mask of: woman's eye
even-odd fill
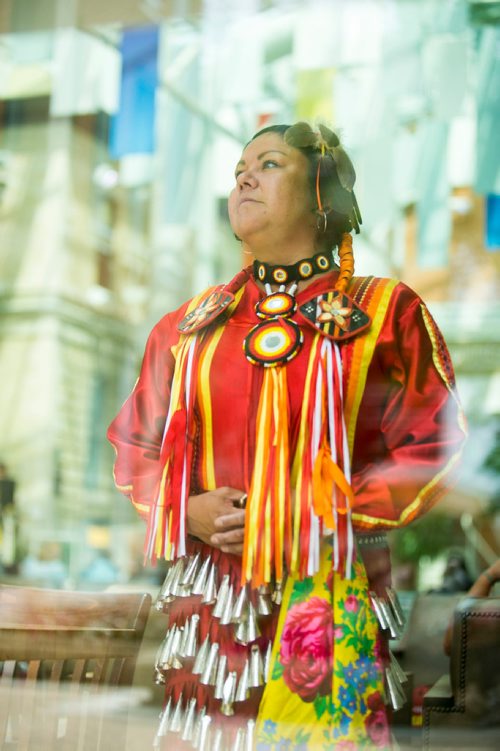
[[[279,167],[279,164],[274,160],[268,159],[263,162],[263,168],[265,169],[270,167],[273,168],[275,167]]]

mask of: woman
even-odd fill
[[[150,334],[138,383],[108,431],[116,452],[116,482],[147,521],[146,554],[173,561],[157,604],[169,612],[169,628],[157,659],[157,679],[166,684],[167,701],[156,739],[192,748],[286,748],[355,748],[365,746],[389,747],[386,702],[399,703],[398,672],[378,636],[396,631],[400,614],[390,588],[390,567],[385,531],[408,523],[430,507],[444,490],[443,480],[456,461],[464,430],[447,349],[421,299],[404,285],[388,279],[353,278],[352,231],[358,231],[361,219],[353,192],[354,170],[336,135],[321,125],[318,134],[304,123],[263,129],[248,143],[236,168],[236,183],[228,201],[232,231],[256,260],[226,285],[206,291],[160,321]],[[340,268],[333,262],[333,249],[338,249]]]

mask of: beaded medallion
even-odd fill
[[[264,367],[272,367],[287,363],[297,355],[303,342],[303,334],[300,328],[290,317],[296,312],[297,306],[293,294],[297,285],[293,284],[287,293],[282,286],[278,292],[272,292],[270,285],[266,283],[267,296],[255,304],[255,313],[262,321],[252,328],[245,338],[243,344],[243,349],[246,357],[252,364]]]
[[[177,330],[183,334],[189,334],[205,327],[216,319],[231,303],[235,299],[233,294],[221,288],[217,288],[210,294],[193,310],[185,316],[177,326]]]
[[[303,335],[299,326],[294,322],[282,317],[277,317],[257,324],[245,338],[243,347],[246,357],[252,364],[267,367],[272,367],[289,362],[298,354],[303,341]]]
[[[313,297],[301,305],[298,310],[300,316],[317,330],[327,337],[337,341],[346,339],[358,334],[370,325],[371,319],[347,294],[334,290]]]

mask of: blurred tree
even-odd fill
[[[408,526],[394,531],[391,535],[391,550],[394,560],[401,563],[411,562],[416,564],[423,555],[434,559],[452,546],[463,542],[463,536],[457,519],[447,514],[431,513]]]

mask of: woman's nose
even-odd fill
[[[253,171],[249,169],[247,169],[241,172],[240,172],[237,178],[237,183],[240,188],[247,187],[255,187],[257,182],[256,177]]]

